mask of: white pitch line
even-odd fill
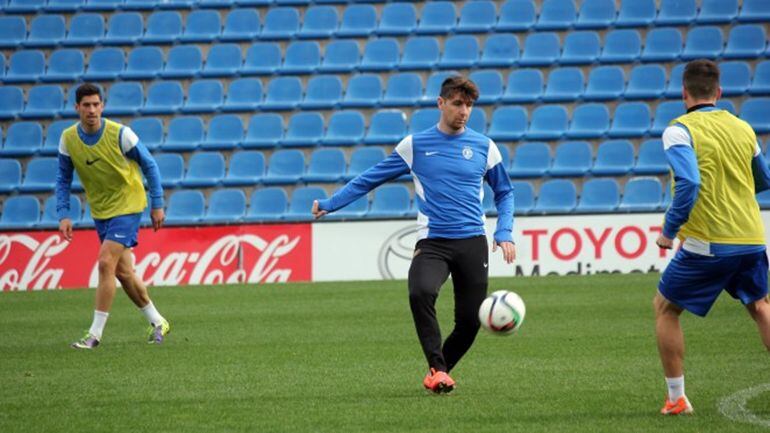
[[[742,390],[722,399],[719,403],[718,407],[720,412],[726,417],[734,421],[749,423],[759,425],[765,427],[770,428],[770,419],[758,417],[746,408],[746,404],[748,400],[764,392],[770,391],[770,383],[766,383]]]

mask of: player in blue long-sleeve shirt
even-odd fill
[[[329,199],[314,202],[312,212],[316,218],[340,209],[385,182],[411,172],[415,186],[415,198],[418,209],[418,239],[408,277],[410,305],[418,336],[428,363],[429,371],[423,382],[424,387],[434,392],[450,392],[456,384],[448,374],[471,346],[479,330],[478,309],[486,295],[488,280],[488,247],[485,232],[485,218],[482,206],[484,180],[489,183],[494,193],[498,216],[497,227],[494,233],[493,252],[499,247],[507,264],[515,260],[515,248],[512,235],[514,202],[512,185],[502,162],[501,153],[493,141],[465,126],[479,91],[471,80],[454,75],[442,83],[438,105],[441,115],[438,125],[425,131],[408,136],[401,141],[390,156],[351,181]],[[451,273],[455,298],[455,328],[443,343],[434,305],[440,289]]]

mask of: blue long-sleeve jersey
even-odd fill
[[[500,151],[492,140],[468,128],[456,135],[445,134],[435,126],[425,131],[408,136],[401,141],[390,156],[351,181],[329,199],[319,201],[319,209],[331,212],[340,209],[385,182],[411,172],[414,180],[419,225],[418,238],[446,238],[455,239],[466,238],[485,234],[485,218],[482,206],[483,192],[483,181],[487,181],[493,190],[498,214],[498,220],[494,238],[496,242],[512,241],[514,198],[511,183],[503,164]]]

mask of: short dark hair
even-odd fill
[[[448,99],[459,93],[466,99],[475,102],[479,96],[479,91],[474,82],[469,79],[459,75],[447,77],[442,83],[440,93],[441,98]]]
[[[86,83],[79,86],[76,91],[76,103],[79,104],[84,96],[88,96],[95,95],[99,95],[100,102],[102,99],[101,90],[97,85]]]
[[[710,60],[701,59],[689,62],[684,69],[683,78],[683,86],[691,97],[695,99],[707,99],[714,98],[717,94],[719,88],[720,78],[720,72],[716,63]]]

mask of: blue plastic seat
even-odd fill
[[[0,86],[0,119],[12,119],[21,113],[24,107],[24,97],[21,88],[14,86],[9,86]]]
[[[743,0],[741,10],[738,16],[738,21],[743,22],[767,22],[770,18],[770,4],[762,0]]]
[[[530,126],[526,134],[526,139],[543,140],[556,140],[562,137],[566,131],[568,126],[568,116],[566,108],[560,105],[540,105],[532,113]]]
[[[723,47],[723,35],[721,29],[715,26],[702,26],[689,29],[687,36],[684,49],[680,57],[684,60],[690,60],[704,58],[715,59],[722,55]]]
[[[577,67],[563,67],[551,69],[549,74],[546,89],[543,95],[543,101],[553,102],[564,101],[573,101],[579,99],[582,95],[584,90],[585,80],[581,69]]]
[[[486,134],[487,122],[486,115],[484,110],[479,108],[474,108],[471,112],[466,124],[466,127],[482,134]]]
[[[760,56],[765,52],[767,36],[764,27],[760,24],[741,24],[731,28],[728,38],[724,53],[724,58],[754,58]]]
[[[291,199],[289,203],[289,207],[285,215],[285,219],[296,221],[308,221],[313,219],[311,212],[312,205],[315,200],[327,199],[327,195],[324,189],[314,186],[305,186],[297,188],[293,191]]]
[[[23,118],[39,118],[54,117],[63,109],[64,97],[63,92],[60,86],[56,85],[44,85],[31,87],[28,93],[27,104],[24,110],[19,116]]]
[[[702,0],[700,10],[695,20],[697,24],[725,24],[730,22],[738,16],[738,0]]]
[[[522,54],[519,60],[519,64],[523,66],[549,66],[557,62],[560,57],[561,49],[559,39],[556,33],[550,32],[538,32],[530,34],[526,37]]]
[[[495,70],[482,70],[473,72],[469,75],[469,79],[475,83],[479,90],[479,97],[476,102],[478,105],[493,104],[499,101],[503,93],[503,79],[501,74]]]
[[[386,155],[384,151],[381,147],[368,147],[366,148],[357,148],[352,152],[348,169],[343,178],[347,181],[362,173],[384,159]]]
[[[126,68],[122,74],[121,72],[121,77],[125,79],[152,79],[158,77],[163,68],[164,62],[163,53],[159,47],[155,46],[146,46],[133,49],[129,52]]]
[[[377,27],[377,13],[374,6],[365,4],[353,4],[345,7],[339,28],[335,35],[339,37],[367,37],[373,33]]]
[[[328,127],[326,133],[320,141],[321,145],[336,146],[353,146],[361,143],[363,139],[365,130],[365,120],[363,116],[360,112],[352,110],[334,112],[330,118]]]
[[[417,105],[435,107],[437,104],[437,98],[439,97],[441,86],[446,79],[452,76],[458,75],[458,73],[454,71],[439,71],[431,73],[428,79],[425,88],[425,92],[419,100]]]
[[[569,141],[561,143],[557,146],[553,163],[548,172],[553,176],[584,176],[589,172],[593,164],[593,157],[591,145],[585,141]]]
[[[45,59],[42,51],[36,50],[20,50],[14,52],[10,57],[9,62],[9,66],[4,79],[5,83],[36,82],[44,75],[45,69]]]
[[[641,53],[641,38],[638,30],[628,29],[621,29],[617,30],[612,30],[607,33],[605,39],[604,48],[598,60],[602,63],[629,63],[633,62],[639,58]]]
[[[437,125],[441,114],[437,108],[421,108],[423,109],[418,109],[413,112],[410,119],[409,134],[414,134],[428,129]]]
[[[515,206],[514,207],[514,213],[517,215],[524,215],[528,214],[533,210],[535,203],[534,189],[530,183],[526,181],[513,181],[511,184],[513,188]]]
[[[83,10],[96,11],[115,11],[122,7],[125,1],[123,0],[100,0],[96,1],[90,1],[83,5],[82,8]]]
[[[242,65],[242,55],[240,47],[236,44],[232,43],[214,45],[209,51],[201,75],[205,77],[229,77],[237,75]]]
[[[119,82],[112,85],[109,90],[105,105],[104,114],[108,116],[113,115],[137,115],[144,103],[144,97],[141,84],[136,82]]]
[[[268,148],[277,147],[282,139],[284,132],[283,119],[279,114],[273,113],[262,113],[251,116],[245,137],[241,147],[248,148]]]
[[[181,37],[183,27],[181,15],[178,11],[158,11],[150,14],[147,20],[147,27],[141,42],[145,44],[162,44],[173,43]]]
[[[251,222],[268,221],[275,221],[283,219],[285,213],[288,205],[288,198],[284,189],[280,187],[269,187],[254,190],[250,198],[250,204],[246,215],[242,220]]]
[[[650,139],[643,141],[639,148],[638,157],[635,165],[632,171],[636,174],[650,175],[655,174],[663,174],[669,172],[669,164],[664,151],[661,139]]]
[[[278,44],[274,42],[258,42],[251,45],[247,51],[243,67],[240,71],[242,75],[271,75],[277,72],[281,69],[282,61],[282,56],[280,48]]]
[[[202,219],[202,222],[213,223],[235,223],[241,221],[246,212],[246,197],[244,193],[241,189],[221,189],[213,192],[209,199],[209,207]]]
[[[337,30],[339,18],[336,9],[332,6],[310,6],[305,12],[302,25],[297,37],[304,39],[320,39],[332,37]]]
[[[175,188],[179,186],[184,176],[184,160],[180,154],[176,153],[162,153],[154,155],[154,157],[160,173],[161,183],[164,188]]]
[[[640,58],[644,62],[661,62],[677,60],[682,52],[683,48],[683,40],[681,32],[674,28],[654,28],[647,33],[645,41],[645,45]]]
[[[719,99],[716,104],[716,108],[727,111],[734,115],[738,114],[737,113],[735,106],[731,100],[727,99]]]
[[[633,178],[625,184],[622,200],[617,210],[634,212],[641,211],[653,211],[658,209],[661,203],[662,197],[662,187],[658,178]]]
[[[770,190],[766,190],[756,194],[756,199],[761,209],[765,210],[770,208]]]
[[[683,101],[665,101],[659,103],[655,112],[655,116],[652,127],[650,130],[650,134],[654,136],[661,136],[665,129],[673,119],[685,114],[685,107]]]
[[[19,188],[19,192],[46,192],[54,190],[58,171],[58,159],[55,157],[41,157],[34,158],[27,164],[25,176],[23,181]],[[9,127],[9,134],[11,133]],[[36,146],[39,147],[40,143]]]
[[[306,182],[312,182],[331,183],[340,181],[345,173],[346,169],[346,165],[345,156],[341,149],[317,149],[311,154],[306,173],[303,175],[302,180]]]
[[[226,16],[220,40],[225,41],[247,41],[256,39],[260,32],[261,28],[261,24],[259,12],[255,9],[251,8],[237,8],[231,10]]]
[[[217,185],[221,182],[225,175],[225,165],[224,158],[220,152],[197,152],[193,154],[188,163],[188,168],[185,177],[181,182],[182,187],[212,187]]]
[[[321,64],[318,68],[319,72],[337,72],[348,73],[352,71],[358,66],[360,59],[360,50],[357,42],[352,40],[333,40],[325,47],[325,54]]]
[[[594,101],[601,101],[618,99],[623,95],[625,88],[625,79],[623,69],[618,66],[600,66],[602,67],[593,68],[589,74],[588,81],[583,97],[585,100]]]
[[[153,10],[159,8],[159,4],[151,0],[125,0],[122,6],[124,10],[129,10],[148,11]]]
[[[265,173],[265,161],[263,153],[259,151],[248,150],[246,151],[238,151],[233,153],[230,159],[226,176],[222,181],[223,185],[230,186],[254,186],[260,182]]]
[[[158,118],[154,117],[139,117],[131,120],[130,127],[136,134],[142,143],[151,151],[158,149],[163,141],[164,130],[162,121]],[[70,121],[63,121],[63,126],[73,123]],[[51,130],[52,126],[49,126],[48,135],[51,135]],[[48,136],[45,140],[48,141]]]
[[[416,104],[423,94],[423,90],[422,81],[419,75],[415,73],[398,73],[390,76],[388,80],[384,95],[381,101],[381,105],[385,107],[406,106],[411,106]]]
[[[58,45],[65,39],[66,27],[63,15],[39,15],[32,19],[30,23],[29,33],[23,45],[29,47],[53,47]]]
[[[634,67],[631,71],[627,87],[624,94],[625,99],[654,99],[662,97],[666,86],[666,73],[663,67],[657,64],[650,64],[648,65],[642,65]]]
[[[286,49],[285,59],[282,68],[278,71],[282,74],[309,74],[314,72],[320,64],[321,60],[320,45],[315,41],[296,41],[290,43]]]
[[[685,64],[681,63],[674,66],[669,73],[669,77],[668,84],[664,93],[665,98],[674,98],[681,99],[682,95],[682,85],[683,73]]]
[[[50,56],[48,62],[49,66],[45,75],[40,77],[42,81],[47,82],[74,81],[80,79],[84,72],[84,59],[82,51],[78,49],[61,49],[53,52]]]
[[[88,68],[83,76],[83,80],[112,80],[117,79],[124,70],[125,66],[125,60],[124,51],[119,48],[98,48],[92,51],[88,64]]]
[[[192,82],[188,90],[188,97],[184,105],[181,110],[184,113],[198,113],[213,112],[222,106],[224,99],[224,90],[221,82],[215,78],[208,80],[200,80]]]
[[[544,182],[541,186],[536,204],[533,208],[532,213],[539,214],[558,214],[569,213],[573,211],[577,204],[577,195],[575,186],[571,180],[555,179]]]
[[[149,86],[147,94],[147,99],[144,107],[140,110],[142,114],[171,114],[179,112],[184,102],[184,92],[180,83],[176,81],[156,81]]]
[[[617,138],[638,137],[644,136],[650,129],[651,118],[649,108],[647,104],[642,102],[625,102],[617,105],[614,115],[612,124],[608,133],[609,137]]]
[[[282,149],[274,152],[270,157],[265,177],[263,179],[263,183],[267,185],[286,184],[295,184],[300,180],[305,170],[305,162],[303,153],[299,150],[295,149]]]
[[[575,23],[577,16],[577,12],[575,4],[573,0],[543,0],[539,16],[535,26],[535,30],[565,30],[571,28]]]
[[[0,152],[1,156],[20,157],[33,155],[41,149],[43,141],[43,133],[41,125],[38,122],[30,121],[13,122],[8,128],[4,144]]]
[[[342,83],[340,78],[335,75],[319,75],[311,77],[308,81],[304,99],[299,105],[301,109],[330,109],[336,107],[342,98]]]
[[[606,134],[610,125],[610,119],[609,112],[605,104],[599,103],[580,104],[574,109],[570,126],[566,133],[566,138],[579,138],[583,139],[594,138],[600,138]]]
[[[770,61],[763,61],[756,64],[754,71],[754,75],[748,92],[753,95],[763,95],[770,94]]]
[[[434,2],[426,2],[421,10],[419,23],[415,31],[418,34],[445,34],[450,32],[455,29],[457,20],[457,13],[454,4],[448,1],[436,1]]]
[[[382,94],[382,82],[379,76],[375,74],[361,74],[352,76],[348,82],[346,91],[343,99],[340,104],[343,108],[366,107],[373,107],[378,105]]]
[[[413,4],[407,3],[388,3],[383,7],[379,24],[375,32],[379,35],[390,36],[403,36],[411,34],[417,25],[417,13]]]
[[[584,185],[575,212],[580,213],[607,212],[612,212],[618,207],[620,200],[620,193],[617,181],[613,179],[589,179]]]
[[[478,1],[468,2],[464,4],[460,12],[460,16],[456,31],[460,33],[482,33],[491,31],[495,26],[497,19],[497,13],[495,3],[489,0],[480,0]]]
[[[204,133],[205,129],[201,118],[196,116],[183,116],[179,117],[174,117],[169,124],[167,136],[160,148],[165,151],[191,151],[197,149],[204,138]]]
[[[622,138],[621,140],[610,140],[600,144],[597,151],[597,156],[591,171],[592,174],[598,176],[624,176],[630,172],[634,164],[634,148],[631,142]]]
[[[518,40],[513,34],[491,34],[486,39],[481,57],[478,62],[478,66],[483,67],[509,67],[518,62],[520,51]]]
[[[506,0],[501,7],[497,23],[494,29],[498,32],[507,31],[528,31],[534,26],[537,16],[533,0]]]
[[[399,46],[397,41],[393,38],[381,38],[370,40],[366,44],[361,62],[358,68],[362,71],[388,71],[396,68],[399,61]]]
[[[513,71],[509,74],[505,91],[502,97],[502,101],[508,103],[519,103],[536,102],[541,98],[544,90],[544,80],[542,72],[538,69],[518,69]]]
[[[17,228],[30,228],[35,226],[38,222],[40,218],[40,204],[36,196],[30,195],[20,195],[7,198],[3,205],[2,213],[0,213],[0,228],[4,229]]]
[[[697,12],[697,8],[695,0],[661,0],[660,7],[655,23],[657,25],[688,25],[695,21]]]
[[[549,171],[551,164],[551,157],[549,148],[547,144],[540,142],[526,142],[520,144],[516,147],[509,171],[509,175],[513,178],[535,178],[544,177]],[[518,208],[518,202],[514,205]]]
[[[751,69],[746,61],[727,61],[719,64],[720,74],[720,84],[723,96],[733,96],[745,94],[751,85]],[[758,64],[758,69],[761,64]]]
[[[320,113],[316,112],[302,112],[294,114],[290,117],[285,136],[279,144],[289,147],[294,147],[315,146],[319,144],[324,134],[324,120]]]
[[[378,188],[374,191],[371,206],[366,216],[368,218],[397,218],[405,216],[410,211],[411,201],[411,197],[407,187],[399,184],[387,184]]]
[[[261,108],[267,110],[292,110],[298,106],[302,99],[302,85],[299,77],[280,77],[271,80],[268,84],[266,96]]]
[[[766,98],[758,98],[748,99],[742,104],[740,112],[740,117],[751,125],[755,132],[759,134],[770,132],[770,119],[767,115],[770,109],[770,98]]]
[[[23,17],[13,16],[0,16],[0,47],[5,48],[19,47],[24,41],[27,35],[26,22]]]
[[[63,130],[72,125],[74,121],[68,120],[57,120],[48,125],[44,142],[40,152],[41,155],[58,155],[60,138]]]
[[[371,122],[363,142],[368,145],[392,145],[398,143],[407,133],[406,117],[402,111],[398,110],[382,110],[375,113],[371,116]]]
[[[244,128],[241,120],[239,116],[232,114],[221,114],[215,116],[210,120],[205,140],[201,144],[201,149],[213,149],[232,150],[239,146],[243,140]]]
[[[5,193],[9,193],[15,191],[21,183],[22,175],[21,165],[17,159],[0,159],[0,192]]]
[[[601,29],[609,27],[614,24],[617,15],[616,4],[614,0],[584,0],[580,6],[577,20],[575,24],[575,28],[582,29]]]
[[[234,111],[247,111],[257,109],[262,103],[262,83],[259,79],[251,78],[240,78],[230,82],[227,93],[227,98],[222,106],[222,110],[227,112]]]
[[[168,225],[191,225],[200,222],[204,215],[205,211],[205,200],[202,192],[194,190],[182,190],[178,191],[174,191],[170,196],[166,210],[166,216],[165,223]]]
[[[260,39],[269,40],[274,40],[289,39],[295,36],[299,31],[299,15],[297,9],[292,7],[277,7],[269,9],[265,16],[264,25],[260,34]]]
[[[363,195],[354,201],[326,216],[325,219],[332,220],[347,220],[364,218],[369,210],[369,202],[368,195]]]
[[[199,75],[203,67],[203,56],[200,48],[194,45],[180,45],[172,47],[169,51],[165,67],[160,73],[160,76],[164,78],[191,78]]]
[[[105,22],[102,15],[94,13],[79,13],[72,16],[66,38],[62,41],[62,45],[71,46],[89,46],[93,45],[95,41],[101,41],[105,34]]]
[[[477,38],[472,35],[455,35],[447,38],[445,42],[443,52],[437,66],[443,69],[466,68],[471,68],[478,62],[480,49]]]
[[[564,65],[581,65],[594,63],[598,58],[601,52],[601,43],[597,32],[593,31],[574,31],[567,34],[565,38],[564,48],[559,62]]]
[[[493,113],[489,129],[486,134],[495,141],[515,141],[520,139],[525,135],[528,125],[528,115],[525,108],[518,106],[502,106],[495,109]]]
[[[438,41],[435,37],[429,36],[424,36],[420,37],[412,37],[407,40],[404,47],[404,53],[398,66],[400,70],[430,69],[436,66],[440,57],[440,50]]]
[[[47,0],[9,0],[5,6],[5,13],[35,13],[41,10],[45,7]]]
[[[615,24],[618,27],[645,27],[651,25],[655,20],[657,13],[657,8],[654,0],[635,0],[621,3],[619,12]]]
[[[217,11],[209,10],[196,10],[187,15],[184,31],[179,40],[185,42],[212,42],[218,39],[222,30],[221,17]]]

